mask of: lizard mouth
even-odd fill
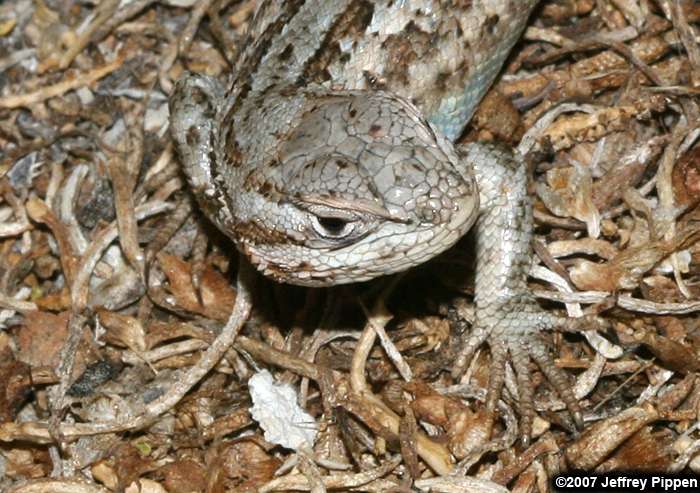
[[[466,195],[460,200],[447,223],[435,225],[427,223],[419,224],[387,221],[373,231],[351,243],[338,246],[315,246],[313,242],[273,243],[240,242],[239,247],[256,269],[266,276],[283,283],[311,287],[321,287],[367,281],[374,278],[407,270],[424,262],[453,246],[469,229],[476,219],[478,208],[478,195]]]

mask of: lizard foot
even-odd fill
[[[581,409],[573,392],[569,376],[561,369],[555,366],[548,343],[542,334],[542,330],[556,330],[574,332],[600,327],[603,322],[596,316],[587,316],[574,319],[556,316],[541,309],[534,300],[526,297],[522,299],[495,302],[477,308],[477,321],[474,329],[465,342],[464,350],[453,368],[453,376],[458,377],[463,374],[477,349],[486,341],[489,345],[491,358],[486,400],[486,413],[490,421],[488,429],[492,427],[497,402],[501,395],[505,380],[505,366],[509,360],[515,372],[518,393],[520,421],[520,437],[524,447],[529,444],[535,412],[534,401],[534,392],[529,363],[534,361],[565,404],[578,428],[582,427]]]
[[[542,309],[531,295],[527,280],[534,253],[531,246],[534,227],[531,198],[527,190],[527,168],[518,154],[504,146],[491,143],[473,143],[458,147],[466,167],[473,167],[479,188],[480,214],[477,223],[475,297],[476,307],[474,329],[465,343],[465,349],[452,374],[458,376],[463,373],[477,348],[487,341],[491,352],[491,364],[486,404],[486,410],[491,426],[498,399],[505,381],[505,366],[507,361],[511,361],[516,377],[520,414],[520,435],[526,445],[531,434],[534,415],[533,390],[529,367],[530,361],[534,361],[566,405],[577,424],[581,424],[581,412],[566,373],[555,366],[543,334],[544,330],[573,331],[601,327],[602,321],[596,317],[585,317],[570,319],[556,316]]]

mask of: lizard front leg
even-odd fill
[[[525,166],[506,146],[479,143],[462,146],[457,149],[465,162],[473,168],[478,183],[481,208],[477,224],[477,257],[475,295],[476,315],[473,330],[465,342],[464,349],[453,370],[453,375],[458,376],[464,371],[475,351],[483,342],[487,342],[492,353],[486,404],[487,415],[492,419],[503,387],[506,361],[510,361],[515,371],[519,394],[520,434],[525,444],[529,440],[534,416],[533,391],[529,368],[530,359],[534,361],[565,403],[577,424],[581,423],[580,407],[574,396],[566,373],[555,366],[545,339],[541,333],[545,330],[561,330],[572,331],[599,326],[602,322],[595,317],[571,319],[554,315],[539,307],[526,284],[533,256],[532,243],[533,231],[532,205],[527,190],[527,176]]]

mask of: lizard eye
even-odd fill
[[[331,216],[320,216],[312,215],[312,225],[315,232],[324,238],[335,239],[345,238],[351,234],[355,229],[355,222],[343,218]]]

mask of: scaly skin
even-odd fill
[[[457,377],[463,372],[475,351],[484,341],[488,341],[491,352],[491,366],[486,405],[487,413],[492,419],[504,382],[504,365],[509,359],[515,371],[518,385],[523,444],[528,443],[534,414],[533,391],[528,364],[530,359],[534,360],[566,404],[577,424],[581,425],[580,409],[571,389],[567,375],[553,364],[542,330],[561,330],[573,332],[604,325],[597,317],[586,316],[578,319],[559,317],[541,309],[532,296],[526,282],[533,257],[531,242],[533,234],[532,204],[525,185],[527,181],[526,169],[509,148],[503,146],[479,143],[461,146],[458,150],[462,159],[473,164],[479,189],[481,209],[477,223],[477,266],[475,292],[475,324],[453,369],[453,376]]]
[[[472,224],[479,209],[471,165],[460,161],[450,141],[459,135],[523,29],[535,1],[485,0],[475,2],[328,0],[263,1],[250,28],[250,37],[237,61],[230,89],[225,93],[214,79],[192,76],[180,80],[171,100],[173,134],[192,188],[206,212],[261,272],[280,281],[311,286],[325,286],[361,281],[411,268],[451,247]]]
[[[192,74],[179,81],[171,99],[171,127],[187,177],[204,211],[261,272],[279,281],[308,286],[325,286],[362,281],[408,269],[448,249],[471,227],[483,202],[478,231],[476,300],[477,325],[456,370],[460,372],[477,346],[488,340],[493,355],[487,407],[492,415],[502,386],[505,362],[509,354],[519,378],[523,434],[529,435],[533,410],[528,358],[534,359],[576,416],[579,410],[566,384],[566,375],[553,366],[539,331],[566,323],[540,310],[528,292],[526,281],[531,259],[532,218],[525,190],[526,178],[523,167],[511,153],[492,146],[476,145],[460,148],[453,145],[518,38],[536,1],[488,0],[450,3],[425,0],[392,1],[332,0],[263,1],[253,22],[227,92],[213,79]]]

